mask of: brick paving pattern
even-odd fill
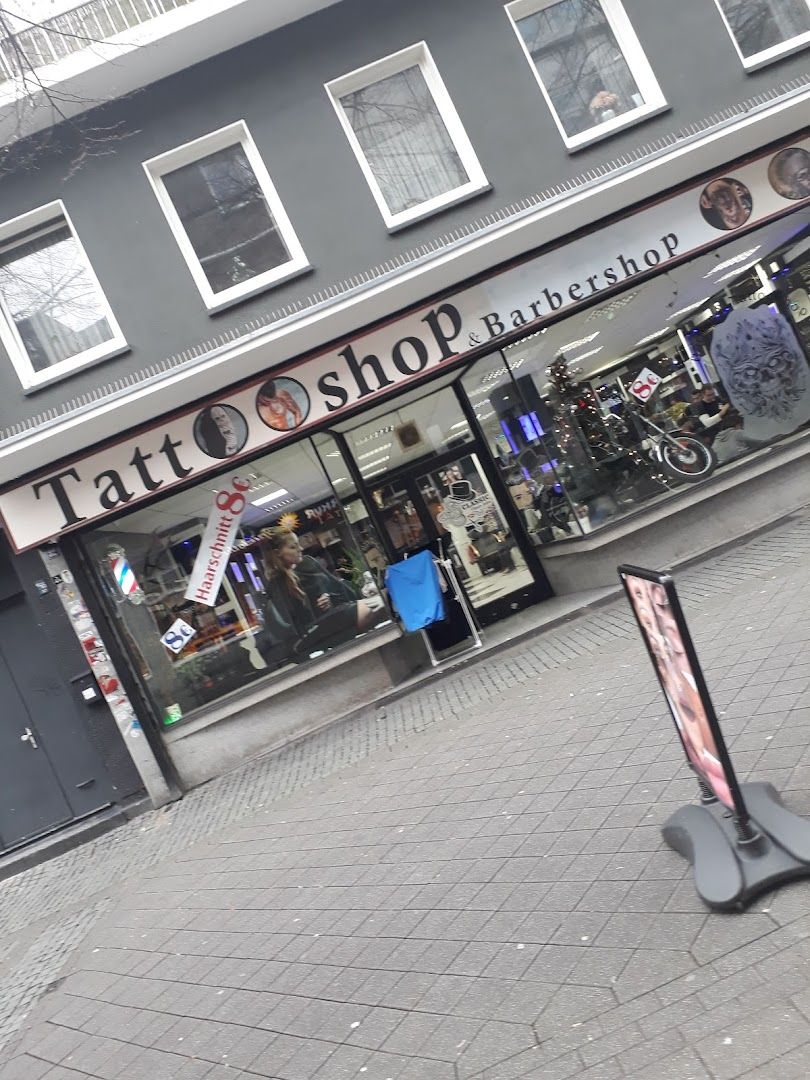
[[[0,1080],[218,1080],[263,1077],[285,1080],[517,1080],[523,1078],[805,1077],[810,1071],[810,884],[799,883],[762,897],[745,915],[711,915],[695,898],[689,867],[661,843],[660,824],[695,792],[632,619],[621,600],[349,720],[204,787],[182,801],[0,885],[0,1039],[8,1039]],[[740,776],[773,781],[793,810],[810,816],[810,514],[801,514],[761,537],[677,576],[680,592]],[[34,998],[61,976],[26,1017]]]

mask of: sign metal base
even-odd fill
[[[483,641],[478,626],[461,587],[452,562],[449,558],[435,558],[435,562],[439,571],[444,573],[447,582],[461,608],[469,628],[472,644],[467,648],[442,659],[438,658],[427,634],[423,628],[421,632],[432,666],[437,667],[447,659],[456,660],[482,647]]]
[[[696,891],[707,906],[721,910],[742,910],[757,896],[779,884],[810,876],[810,822],[785,809],[777,792],[768,782],[752,782],[739,785],[750,819],[750,835],[742,838],[731,812],[719,800],[681,807],[663,825],[662,834],[667,844],[693,865]]]

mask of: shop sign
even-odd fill
[[[723,737],[671,577],[667,574],[625,565],[617,569],[678,733],[687,760],[696,774],[717,799],[736,814],[745,815],[745,807]]]
[[[492,496],[487,493],[472,493],[469,498],[462,498],[451,495],[444,500],[444,509],[438,516],[438,521],[445,526],[482,527],[488,518],[497,515],[496,505]]]
[[[506,334],[535,331],[552,318],[615,287],[628,285],[641,275],[713,247],[738,230],[760,224],[810,202],[805,190],[792,186],[790,170],[781,166],[798,154],[809,160],[810,137],[693,187],[594,232],[351,339],[328,351],[280,366],[239,389],[163,421],[10,488],[0,495],[0,513],[17,552],[118,513],[181,483],[273,447],[298,434],[464,359],[483,346],[497,347]]]
[[[328,498],[315,506],[304,510],[304,516],[306,521],[318,525],[342,517],[342,512],[340,506],[337,500],[333,498]]]
[[[214,606],[237,534],[241,517],[247,504],[246,494],[250,488],[250,482],[237,476],[231,476],[226,479],[215,495],[214,502],[189,580],[188,586],[184,595],[186,599],[210,606]]]
[[[741,910],[757,896],[789,881],[810,877],[810,822],[784,808],[782,799],[770,783],[755,780],[739,785],[671,575],[631,566],[619,566],[619,572],[655,672],[673,718],[686,758],[700,785],[700,806],[692,803],[679,807],[664,823],[661,830],[664,841],[693,865],[695,890],[707,906],[721,910]]]

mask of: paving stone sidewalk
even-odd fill
[[[630,615],[621,600],[458,672],[212,783],[176,804],[0,885],[0,1041],[7,1044],[0,1080],[140,1080],[248,1078],[339,1080],[516,1080],[520,1077],[805,1077],[810,1070],[810,885],[797,884],[765,897],[744,915],[711,915],[696,901],[687,866],[661,844],[660,823],[695,794]],[[810,514],[800,514],[769,533],[678,576],[680,590],[740,774],[773,781],[792,808],[810,817]]]

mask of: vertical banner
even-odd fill
[[[713,794],[741,820],[748,816],[734,771],[672,579],[669,575],[630,566],[619,566],[618,571],[679,735],[687,759],[693,770]]]
[[[214,606],[238,530],[241,517],[247,504],[246,493],[250,487],[250,482],[236,475],[224,478],[221,486],[216,493],[213,506],[190,577],[184,598],[209,606]]]

